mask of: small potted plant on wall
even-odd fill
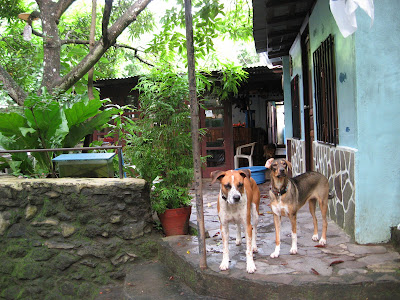
[[[151,198],[152,208],[158,215],[166,235],[187,234],[191,208],[191,198],[189,191],[193,178],[193,168],[192,145],[190,129],[190,110],[187,104],[188,94],[187,77],[172,72],[169,67],[155,70],[150,74],[141,78],[136,88],[140,93],[138,105],[141,113],[138,120],[125,119],[124,136],[126,143],[124,150],[125,158],[129,164],[134,166],[134,171],[151,185]],[[176,224],[179,220],[182,224]]]

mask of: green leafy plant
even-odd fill
[[[113,115],[117,113],[115,108],[104,108],[105,100],[95,99],[90,101],[86,94],[73,96],[67,95],[57,99],[43,90],[42,96],[31,95],[26,98],[23,111],[19,112],[0,113],[0,145],[6,150],[41,149],[66,148],[75,147],[86,135],[90,134],[95,130],[101,128],[109,122]],[[15,174],[32,175],[39,172],[55,174],[54,166],[51,160],[55,152],[32,152],[31,154],[35,159],[35,163],[29,158],[27,153],[15,153],[11,155],[12,160],[9,165]]]
[[[193,178],[193,169],[192,146],[190,127],[190,111],[187,103],[189,90],[187,76],[176,74],[169,66],[161,69],[155,69],[148,75],[141,78],[137,87],[140,93],[139,101],[141,114],[139,120],[125,119],[124,136],[126,143],[124,150],[126,160],[142,178],[154,185],[151,193],[152,205],[154,210],[160,213],[164,212],[166,208],[176,208],[190,205],[189,186]]]
[[[140,116],[138,120],[125,118],[123,129],[123,138],[127,144],[124,148],[125,160],[130,167],[132,175],[136,174],[152,184],[151,196],[152,206],[156,212],[161,213],[170,208],[177,208],[186,206],[190,204],[189,188],[193,178],[193,164],[190,116],[188,79],[186,74],[177,74],[170,65],[163,65],[158,68],[154,68],[151,73],[141,78],[136,88],[139,92],[139,106]],[[235,71],[231,72],[228,66],[216,77],[207,72],[198,72],[196,76],[197,80],[197,93],[199,99],[207,93],[215,92],[217,96],[227,98],[229,93],[237,93],[237,86],[246,78],[246,74],[241,68],[237,69],[232,65]],[[204,135],[206,130],[202,129],[200,134]]]

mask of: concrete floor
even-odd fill
[[[245,242],[244,236],[240,246],[235,246],[236,226],[230,226],[230,270],[220,272],[219,265],[222,259],[222,244],[217,211],[217,197],[219,190],[219,183],[211,185],[209,181],[204,181],[203,188],[205,226],[208,236],[206,243],[208,268],[204,270],[199,269],[199,251],[197,236],[190,235],[165,237],[160,242],[159,260],[136,265],[128,273],[122,286],[107,288],[96,299],[100,300],[121,299],[266,299],[400,299],[400,255],[390,244],[370,245],[358,245],[332,221],[328,222],[327,243],[325,248],[315,247],[318,243],[311,240],[313,225],[307,204],[298,212],[298,255],[290,255],[291,239],[291,228],[288,218],[282,218],[280,257],[272,259],[269,255],[274,251],[275,246],[274,241],[275,237],[273,219],[268,202],[269,182],[259,185],[261,193],[260,216],[257,239],[259,252],[254,254],[257,271],[253,274],[246,273]],[[196,207],[193,199],[191,223],[196,225]],[[317,209],[317,215],[320,229],[322,224],[320,213]]]
[[[293,287],[313,287],[317,295],[320,295],[319,288],[328,285],[332,288],[332,293],[342,290],[344,295],[353,295],[349,290],[354,292],[354,296],[381,299],[394,296],[400,296],[400,256],[390,244],[370,245],[358,245],[340,228],[332,220],[328,221],[327,242],[326,247],[315,247],[319,244],[311,239],[313,232],[312,220],[307,204],[300,210],[297,217],[298,223],[298,255],[289,255],[291,244],[291,226],[288,218],[282,217],[281,236],[281,252],[278,258],[270,258],[270,254],[275,250],[275,233],[272,214],[268,202],[269,182],[259,185],[261,193],[260,215],[257,238],[258,253],[254,254],[255,263],[257,270],[253,275],[246,272],[245,244],[244,234],[241,246],[235,246],[236,232],[236,226],[230,225],[230,269],[226,271],[219,271],[219,265],[222,259],[222,242],[217,211],[217,197],[219,190],[219,184],[206,181],[203,185],[203,194],[205,227],[209,236],[206,240],[208,270],[204,273],[217,278],[230,278],[232,285],[239,285],[248,280],[259,283],[261,295],[263,287],[274,295],[273,287],[280,286],[275,295],[279,297],[282,288],[288,292]],[[177,236],[164,238],[167,248],[199,272],[198,261],[198,247],[197,236]],[[193,203],[191,221],[196,224],[196,215],[195,200]],[[320,234],[322,223],[320,211],[316,210]],[[213,296],[225,297],[229,298],[233,296],[215,292]],[[324,293],[329,298],[334,296],[324,289]],[[382,288],[385,292],[388,288],[392,294],[381,293]],[[238,300],[242,297],[235,291]],[[307,291],[304,295],[315,295]],[[300,292],[297,299],[303,299]],[[178,270],[173,265],[172,270]],[[209,287],[210,291],[216,287]]]

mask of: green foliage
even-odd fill
[[[91,5],[87,5],[80,9],[75,9],[70,13],[64,14],[59,25],[60,39],[72,39],[84,41],[88,41],[90,32],[91,20]],[[135,66],[137,62],[135,58],[127,60],[126,56],[132,56],[133,50],[115,47],[110,47],[96,65],[94,69],[94,78],[110,78],[119,76],[121,72],[120,67],[122,63],[128,68],[137,71],[133,74],[139,73]],[[61,58],[61,64],[62,66],[61,75],[65,75],[89,53],[89,44],[72,44],[66,44],[62,47]],[[126,30],[127,38],[131,41],[152,30],[154,25],[154,19],[152,13],[145,9],[138,17]],[[131,0],[121,0],[113,4],[113,8],[110,20],[110,25],[125,12],[128,7],[133,4]],[[101,27],[102,21],[102,16],[104,4],[98,1],[96,21],[95,41],[100,40],[102,35],[102,31]],[[86,84],[87,80],[87,73],[82,80],[75,85],[74,90],[79,93],[83,93],[87,88]],[[125,76],[132,76],[132,73]]]
[[[33,38],[30,42],[23,40],[22,32],[25,25],[23,21],[18,22],[15,19],[9,22],[0,19],[1,30],[0,41],[0,63],[20,86],[26,90],[36,90],[39,88],[41,79],[41,74],[43,67],[43,55],[42,40]]]
[[[229,38],[235,41],[241,40],[248,41],[252,39],[252,9],[248,0],[239,0],[233,1],[231,6],[227,8],[224,4],[218,1],[206,0],[194,0],[192,3],[193,33],[195,53],[197,60],[206,59],[207,55],[214,51],[214,42],[216,38]],[[178,5],[168,9],[160,21],[162,25],[161,31],[155,35],[148,48],[147,52],[157,53],[164,61],[175,61],[180,58],[186,63],[186,37],[184,33],[185,23],[185,12],[183,0],[177,0]]]
[[[238,66],[230,62],[224,63],[218,61],[220,68],[219,76],[215,80],[217,84],[214,85],[213,93],[218,95],[221,100],[225,100],[229,98],[229,95],[233,93],[234,95],[238,95],[238,87],[244,82],[245,82],[248,77],[248,73],[240,66]]]
[[[176,73],[171,66],[163,65],[153,69],[151,73],[141,78],[136,88],[140,91],[139,102],[140,117],[137,121],[126,117],[120,130],[126,143],[124,150],[126,164],[133,166],[134,171],[142,178],[153,184],[151,195],[153,209],[161,214],[168,208],[178,208],[190,204],[189,187],[193,179],[193,161],[190,116],[188,79],[187,75]],[[200,72],[196,75],[197,81],[197,93],[199,98],[208,93],[213,93],[221,97],[226,97],[230,93],[235,93],[240,82],[246,78],[246,73],[239,67],[232,65],[226,65],[222,72],[216,79],[209,72]],[[204,134],[205,130],[201,130],[199,134]]]
[[[140,93],[140,106],[141,116],[139,120],[125,119],[124,138],[127,144],[124,150],[126,161],[134,166],[139,175],[147,181],[154,184],[151,194],[153,209],[161,213],[167,208],[177,208],[190,204],[190,199],[188,195],[189,185],[193,178],[193,169],[192,146],[190,127],[190,112],[187,102],[189,93],[187,76],[177,74],[169,67],[155,69],[148,75],[141,78],[137,87]]]
[[[0,113],[0,145],[7,150],[66,148],[76,146],[86,135],[91,133],[95,130],[101,128],[110,121],[113,115],[117,113],[116,109],[112,108],[107,108],[103,110],[105,102],[98,99],[89,100],[87,95],[65,96],[61,99],[55,99],[44,90],[41,96],[35,94],[27,97],[23,113],[12,112],[8,113]],[[26,153],[22,153],[12,154],[12,160],[9,164],[13,171],[17,174],[31,175],[39,173],[54,173],[53,165],[51,160],[54,154],[53,152],[34,152],[30,154],[36,159],[36,165],[34,166],[32,161]]]
[[[9,21],[16,18],[20,12],[21,13],[26,12],[24,1],[20,0],[2,0],[2,2],[0,6],[0,19],[6,19]]]

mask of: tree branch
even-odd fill
[[[64,12],[69,8],[72,3],[76,1],[77,0],[59,0],[57,4],[56,13],[56,19],[58,24],[58,21]]]
[[[11,98],[19,105],[22,106],[26,97],[27,97],[27,93],[19,86],[5,69],[0,65],[0,83],[2,83],[5,89],[8,93]]]
[[[36,35],[36,36],[44,38],[42,37],[44,37],[43,33],[39,32],[32,28],[32,34]]]
[[[113,0],[105,0],[105,5],[103,14],[102,25],[102,30],[103,42],[105,45],[109,44],[108,35],[107,29],[108,29],[109,22],[112,8]]]
[[[148,62],[147,62],[139,56],[138,57],[137,52],[144,52],[135,47],[124,44],[120,44],[116,43],[113,45],[113,47],[118,48],[123,48],[127,49],[132,50],[135,52],[135,58],[136,58],[143,63],[153,67],[154,65]],[[72,39],[68,39],[66,40],[62,40],[61,43],[62,45],[67,44],[74,44],[89,45],[90,43],[90,42],[86,40]]]
[[[68,73],[64,77],[59,80],[54,82],[52,87],[62,92],[67,90],[71,87],[85,75],[91,67],[93,67],[102,56],[106,52],[109,47],[109,45],[103,43],[103,40],[101,40],[96,43],[94,47],[85,58]],[[117,38],[132,22],[136,20],[137,16],[144,10],[151,0],[138,0],[126,10],[124,14],[107,30],[108,34],[107,35],[111,45],[115,42]]]
[[[128,45],[122,44],[114,44],[113,46],[116,48],[124,48],[132,50],[135,52],[134,57],[140,61],[141,62],[149,66],[154,67],[154,65],[144,60],[140,57],[137,54],[138,51],[142,51],[138,49]]]

